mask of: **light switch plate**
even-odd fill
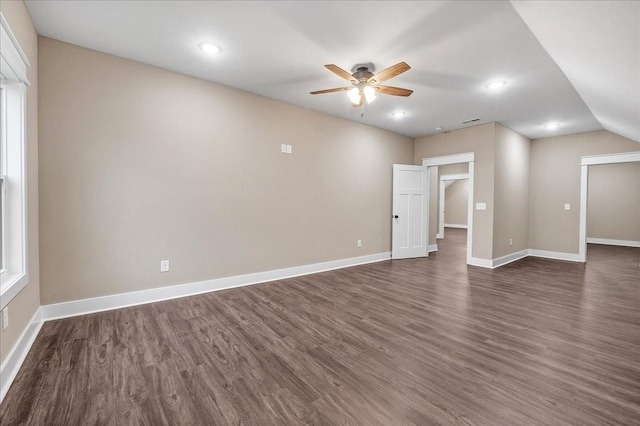
[[[287,145],[285,144],[281,144],[281,151],[282,153],[286,153],[287,151]]]
[[[286,145],[286,152],[289,154],[293,153],[292,152],[292,146],[290,145]]]
[[[565,205],[564,203],[564,209],[565,211],[569,211],[571,207],[570,204],[566,203]]]
[[[164,260],[160,262],[160,272],[168,272],[169,270],[169,260]]]
[[[486,210],[487,206],[486,208],[486,203],[476,203],[476,210]]]

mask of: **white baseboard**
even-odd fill
[[[25,359],[44,321],[87,314],[166,300],[220,290],[250,285],[364,264],[387,260],[391,257],[390,251],[376,254],[263,272],[223,278],[166,287],[99,297],[41,306],[37,311],[0,368],[0,402],[3,400]]]
[[[190,283],[125,293],[66,302],[42,306],[42,319],[46,321],[133,306],[205,293],[299,276],[337,269],[358,265],[376,262],[390,259],[391,253],[386,252],[376,254],[288,268]]]
[[[470,258],[467,263],[468,265],[491,269],[493,266],[492,260],[477,258]]]
[[[502,266],[529,256],[529,249],[525,249],[520,251],[506,255],[496,259],[492,259],[492,269]]]
[[[223,278],[166,287],[53,304],[41,306],[35,314],[0,368],[0,402],[3,400],[35,340],[44,321],[81,315],[166,300],[215,291],[250,285],[348,267],[387,260],[392,254],[385,252],[376,254],[263,272]],[[581,261],[578,254],[529,249],[510,254],[494,260],[471,258],[468,264],[474,266],[493,269],[528,256],[540,257],[560,260]],[[429,252],[437,251],[437,244],[428,246]]]
[[[444,227],[447,228],[453,228],[466,229],[469,227],[465,224],[446,224],[445,222]]]
[[[559,260],[581,262],[579,254],[529,249],[525,249],[493,260],[477,258],[472,258],[468,263],[468,265],[492,269],[494,269],[507,264],[524,258],[528,256],[538,257]]]
[[[570,253],[549,251],[533,249],[529,249],[529,255],[534,257],[538,257],[559,260],[571,261],[578,262],[582,262],[578,253]]]
[[[640,247],[640,241],[624,240],[607,239],[597,238],[591,238],[587,238],[587,243],[592,244],[597,244],[608,245],[619,246],[636,247]]]
[[[43,322],[41,318],[41,307],[36,312],[10,352],[0,367],[0,404],[8,391],[25,359],[39,332],[42,326]]]
[[[438,245],[436,244],[432,244],[434,245],[428,245],[428,251],[429,253],[433,252],[438,251]]]

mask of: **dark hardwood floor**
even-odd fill
[[[0,424],[67,425],[226,425],[349,424],[358,425],[640,425],[640,249],[589,245],[587,264],[528,258],[492,271],[465,265],[464,231],[449,229],[439,251],[427,259],[389,261],[125,309],[47,322],[0,408]]]

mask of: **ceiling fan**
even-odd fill
[[[352,87],[344,87],[315,91],[309,93],[312,95],[346,91],[354,107],[358,107],[364,104],[365,99],[370,104],[376,97],[376,93],[408,97],[414,92],[408,89],[378,85],[382,82],[397,76],[412,68],[404,62],[400,62],[376,74],[372,72],[374,66],[370,64],[356,65],[356,71],[352,74],[332,63],[324,66],[337,75],[352,83]]]

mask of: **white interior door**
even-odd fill
[[[426,184],[422,166],[404,165],[394,164],[393,169],[393,199],[392,236],[392,259],[427,257],[426,213],[424,209],[426,192]]]

